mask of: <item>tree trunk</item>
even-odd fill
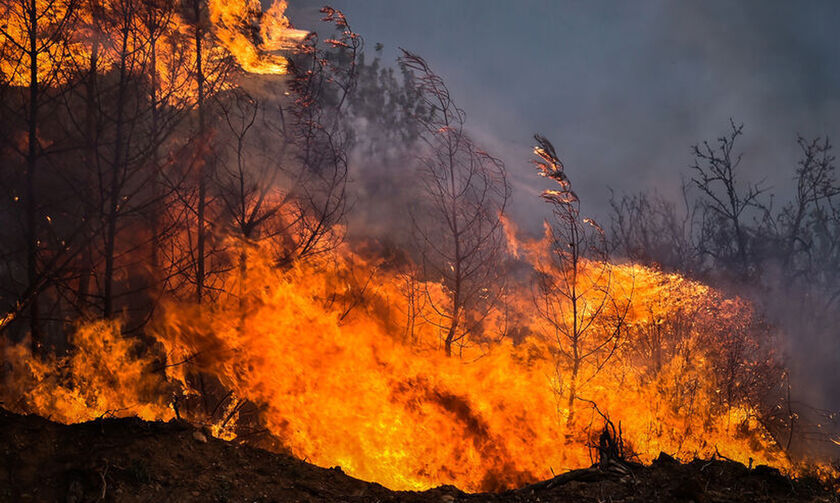
[[[117,223],[120,200],[120,180],[122,168],[123,148],[123,137],[125,98],[128,74],[127,69],[127,57],[129,28],[125,26],[121,43],[120,77],[119,77],[115,131],[115,140],[114,155],[111,173],[110,196],[105,244],[104,306],[103,311],[104,318],[111,318],[114,312],[113,299],[113,281],[115,265],[115,246],[117,230]]]
[[[573,365],[572,373],[570,383],[568,403],[568,407],[567,426],[571,426],[573,422],[575,414],[575,404],[577,389],[577,383],[580,363],[576,356],[576,359]]]
[[[452,345],[454,341],[458,326],[458,320],[459,310],[456,308],[453,312],[453,317],[452,322],[448,330],[447,335],[445,339],[445,353],[447,357],[452,357]]]
[[[150,82],[151,133],[154,143],[151,158],[151,167],[153,175],[153,192],[154,204],[152,210],[152,221],[153,229],[152,246],[150,252],[150,260],[152,267],[152,281],[157,283],[159,278],[156,272],[160,270],[160,251],[162,239],[160,231],[162,223],[163,204],[160,184],[159,173],[160,154],[159,149],[159,117],[157,89],[158,87],[156,37],[150,39],[150,67],[151,71]]]
[[[85,83],[86,99],[85,106],[85,161],[89,170],[93,170],[97,164],[97,154],[98,142],[96,138],[96,97],[98,62],[98,44],[94,43],[91,53],[88,73]],[[90,285],[93,273],[93,255],[92,246],[93,236],[89,236],[88,242],[82,255],[82,259],[77,296],[77,302],[79,310],[83,310],[88,303],[90,294]],[[90,188],[96,186],[93,177],[88,177],[87,182]],[[86,210],[85,215],[87,219],[91,216]]]
[[[42,335],[40,329],[39,319],[38,262],[39,251],[38,234],[38,223],[37,214],[38,208],[35,184],[38,152],[37,125],[39,102],[38,57],[38,17],[36,0],[30,0],[29,11],[29,48],[28,52],[30,76],[29,87],[29,110],[27,166],[26,178],[27,260],[27,272],[28,286],[31,296],[29,311],[30,315],[30,336],[33,355],[39,352],[42,344]]]
[[[204,292],[204,286],[206,273],[205,265],[206,230],[205,225],[206,201],[206,164],[208,156],[206,151],[207,145],[205,126],[204,93],[204,77],[202,63],[202,43],[203,33],[201,27],[201,5],[200,0],[194,0],[195,28],[196,68],[197,96],[197,103],[199,118],[199,145],[201,158],[198,163],[197,241],[196,288],[196,302],[201,304]]]

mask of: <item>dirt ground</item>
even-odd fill
[[[595,468],[573,471],[521,489],[497,494],[466,494],[453,487],[445,486],[423,492],[397,492],[347,476],[340,468],[322,469],[295,458],[209,437],[184,422],[152,423],[134,419],[109,419],[68,426],[57,424],[36,416],[20,416],[0,409],[0,501],[73,503],[107,501],[122,502],[428,502],[661,502],[693,501],[697,503],[754,501],[807,502],[840,502],[838,495],[813,480],[790,480],[767,466],[750,469],[740,464],[724,461],[696,461],[683,465],[664,455],[649,467],[635,466],[602,470]]]

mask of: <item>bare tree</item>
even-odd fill
[[[427,292],[427,302],[441,320],[435,323],[442,331],[446,356],[452,356],[452,346],[476,332],[500,296],[504,256],[504,240],[501,221],[510,192],[503,164],[475,146],[464,130],[465,114],[454,102],[443,80],[433,72],[421,57],[404,50],[399,63],[417,74],[416,80],[424,108],[432,113],[415,117],[420,123],[425,147],[420,156],[420,181],[429,206],[427,215],[422,215],[416,208],[411,215],[421,256],[423,274],[428,278],[441,279],[446,288],[446,300],[435,299]]]
[[[250,241],[272,241],[278,265],[283,265],[321,253],[333,247],[339,238],[336,226],[343,218],[346,204],[347,152],[351,140],[344,115],[348,99],[355,86],[355,64],[362,41],[350,28],[345,17],[338,11],[324,8],[325,21],[331,22],[340,31],[338,37],[322,43],[313,33],[301,47],[302,56],[294,59],[291,92],[265,82],[251,92],[244,87],[218,95],[214,101],[225,128],[219,136],[224,149],[218,152],[218,164],[214,188],[222,202],[226,217],[230,219],[235,235]]]
[[[697,252],[695,228],[697,205],[689,199],[689,187],[683,184],[682,191],[683,198],[680,204],[676,204],[657,193],[626,194],[619,197],[612,193],[610,201],[611,206],[610,247],[612,252],[617,252],[632,261],[647,264],[657,264],[665,268],[689,273],[698,271],[701,265],[701,258]]]
[[[144,262],[151,256],[156,263],[162,236],[173,228],[160,218],[162,202],[174,189],[162,184],[160,155],[163,147],[176,130],[189,108],[183,100],[171,99],[182,82],[158,78],[158,45],[172,46],[175,41],[168,34],[172,29],[173,4],[118,0],[92,10],[92,23],[89,28],[96,34],[88,58],[78,62],[77,71],[83,83],[79,95],[70,94],[65,100],[67,115],[75,134],[84,146],[78,164],[83,168],[64,180],[67,185],[75,188],[83,202],[84,220],[89,221],[86,246],[79,265],[78,310],[82,315],[97,311],[107,318],[123,313],[137,316],[137,323],[142,323],[153,308],[143,300],[155,286],[157,273],[149,270]],[[180,57],[174,57],[172,62],[176,71],[187,73]],[[155,225],[146,226],[150,217]]]
[[[824,257],[819,257],[817,244],[815,238],[821,226],[817,223],[831,214],[840,190],[836,179],[832,146],[828,139],[815,138],[809,141],[799,135],[797,142],[802,154],[796,170],[796,191],[793,201],[784,206],[775,220],[774,233],[781,238],[781,245],[778,251],[781,255],[781,265],[789,280],[816,279],[804,278]]]
[[[272,233],[276,246],[276,262],[280,265],[322,254],[334,248],[343,238],[338,225],[344,221],[347,205],[348,158],[353,138],[346,119],[351,96],[355,91],[358,78],[358,56],[363,47],[363,39],[352,30],[346,17],[341,11],[324,6],[322,22],[330,23],[337,31],[334,37],[321,40],[315,33],[311,33],[298,48],[299,56],[292,61],[292,79],[290,87],[293,104],[270,125],[278,138],[287,138],[292,147],[293,161],[280,167],[283,173],[285,198],[290,204],[284,206],[284,219],[274,219]]]
[[[156,26],[165,25],[170,17],[178,17],[189,29],[182,32],[167,29],[164,37],[148,36],[149,58],[155,60],[150,88],[157,96],[152,100],[151,126],[163,140],[167,129],[167,112],[177,109],[188,112],[186,120],[182,121],[182,114],[168,115],[183,123],[177,131],[181,141],[166,158],[153,150],[152,156],[164,198],[170,204],[158,208],[158,219],[168,230],[169,238],[159,242],[158,259],[163,266],[161,281],[171,293],[190,298],[199,303],[203,302],[209,292],[215,291],[215,278],[224,268],[214,239],[215,199],[209,188],[214,172],[216,156],[214,138],[216,131],[212,122],[215,113],[213,97],[218,93],[233,86],[239,76],[233,56],[228,52],[212,49],[219,44],[210,19],[209,7],[206,0],[191,0],[177,3],[176,8],[170,15],[168,5],[141,18],[152,34]],[[159,42],[164,42],[164,50],[158,52]]]
[[[738,277],[745,279],[752,274],[750,243],[750,234],[747,219],[751,209],[764,213],[767,209],[760,199],[765,190],[760,184],[750,184],[742,188],[737,179],[742,156],[734,152],[736,142],[743,132],[743,125],[730,121],[730,132],[717,140],[717,148],[712,147],[707,141],[693,147],[695,162],[692,167],[696,176],[691,180],[701,193],[701,234],[698,240],[702,253],[711,257],[720,264],[725,266]]]
[[[544,190],[541,197],[552,206],[552,222],[546,229],[550,240],[550,252],[546,261],[537,265],[535,305],[538,315],[548,324],[549,332],[545,336],[555,344],[557,392],[567,398],[567,425],[573,421],[575,403],[581,388],[599,373],[615,354],[621,341],[632,294],[623,299],[613,294],[613,276],[608,260],[606,236],[600,226],[593,220],[581,217],[579,199],[571,189],[571,184],[552,144],[544,137],[536,135],[537,146],[534,153],[540,158],[535,161],[541,175],[557,182],[561,188]]]
[[[197,97],[199,150],[203,156],[197,160],[198,197],[196,211],[197,228],[196,233],[196,249],[195,253],[196,267],[195,283],[196,287],[196,300],[200,305],[204,292],[206,269],[206,235],[207,177],[206,173],[208,160],[205,150],[208,141],[206,127],[206,88],[206,79],[204,65],[204,42],[207,30],[206,7],[202,0],[190,0],[190,5],[192,9],[194,34],[195,67],[194,74],[197,90]]]

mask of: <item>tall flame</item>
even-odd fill
[[[287,60],[275,51],[292,49],[295,44],[301,41],[307,36],[308,32],[292,28],[288,19],[285,15],[288,3],[284,0],[276,0],[268,10],[263,13],[259,0],[241,0],[237,1],[219,0],[209,0],[210,16],[217,36],[222,44],[236,59],[241,68],[246,72],[261,74],[283,74],[287,72],[288,64]],[[259,42],[254,41],[254,28],[258,28]]]
[[[71,78],[75,69],[87,69],[86,63],[95,55],[102,70],[112,66],[120,48],[120,26],[109,32],[103,18],[111,11],[123,14],[113,16],[121,22],[126,22],[125,12],[138,12],[160,8],[153,3],[130,5],[133,0],[104,0],[97,2],[66,0],[47,2],[38,0],[35,4],[36,30],[37,78],[40,86],[50,86],[61,80]],[[232,56],[244,72],[262,74],[286,74],[289,62],[279,52],[292,49],[308,35],[306,31],[294,29],[285,15],[287,0],[276,0],[264,13],[258,0],[208,0],[207,6],[211,24],[210,32],[216,41],[207,49],[209,58],[217,58],[226,54]],[[149,51],[149,39],[159,39],[156,71],[161,79],[170,81],[170,85],[185,80],[186,66],[172,75],[178,61],[194,62],[195,54],[189,38],[194,30],[181,15],[133,15],[128,51],[136,58],[136,54]],[[0,27],[0,76],[12,85],[25,86],[30,84],[30,16],[28,2],[6,1],[0,5],[2,16]],[[161,26],[149,26],[149,19],[155,19]]]

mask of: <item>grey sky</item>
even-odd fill
[[[487,150],[503,157],[518,188],[516,208],[522,217],[541,205],[535,197],[538,180],[528,163],[532,134],[539,131],[555,142],[579,195],[593,214],[604,216],[609,186],[621,191],[656,187],[665,194],[675,193],[691,159],[689,145],[724,132],[730,116],[745,123],[745,168],[754,180],[764,178],[781,194],[797,159],[795,134],[836,136],[840,96],[840,1],[674,1],[426,0],[335,0],[331,4],[346,13],[354,29],[364,37],[371,52],[376,41],[385,44],[385,59],[392,62],[399,46],[422,55],[446,80],[457,102],[467,111],[469,127]],[[301,28],[316,28],[318,1],[290,0],[290,19]]]

